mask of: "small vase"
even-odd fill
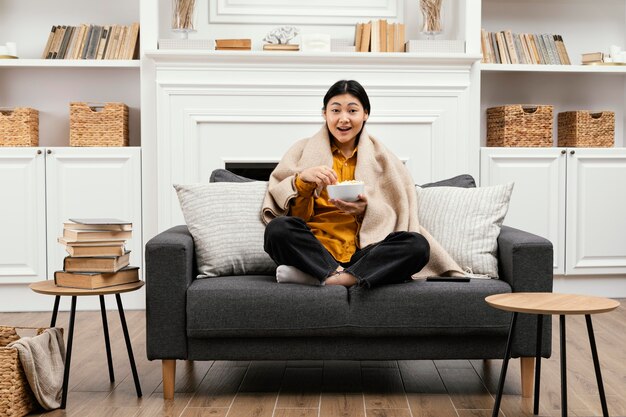
[[[194,16],[195,0],[172,0],[172,19],[171,26],[173,31],[182,34],[183,38],[187,38],[189,32],[195,32],[194,21]]]
[[[428,39],[434,39],[434,36],[442,32],[442,19],[441,12],[442,0],[419,0],[420,8],[421,14],[422,12],[423,21],[421,29],[421,33],[425,34]]]

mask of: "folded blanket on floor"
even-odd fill
[[[8,345],[17,349],[21,363],[30,386],[38,402],[44,409],[49,410],[59,408],[61,403],[65,355],[65,347],[61,330],[57,328],[46,329],[42,334],[32,337],[24,337]]]

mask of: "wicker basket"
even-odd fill
[[[128,146],[128,107],[122,103],[106,103],[103,105],[90,105],[80,102],[72,102],[70,105],[70,146]]]
[[[39,140],[39,118],[38,111],[32,108],[23,107],[7,110],[0,110],[0,146],[38,146]]]
[[[487,109],[487,146],[494,147],[551,147],[553,144],[552,136],[553,108],[549,105],[534,105],[530,106],[522,105],[507,105]]]
[[[614,143],[615,117],[614,112],[606,111],[594,113],[587,111],[570,111],[558,113],[558,146],[563,147],[612,147]]]
[[[42,328],[30,328],[20,327],[0,326],[0,416],[13,417],[20,417],[25,415],[38,408],[38,404],[29,385],[21,365],[16,348],[6,348],[8,344],[20,338],[15,329],[36,329],[38,335],[46,329]]]

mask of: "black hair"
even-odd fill
[[[330,87],[323,99],[323,109],[325,110],[328,103],[332,97],[343,94],[351,94],[359,100],[363,107],[366,114],[370,115],[370,102],[367,93],[361,84],[354,80],[340,80]]]

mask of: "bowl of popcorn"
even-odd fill
[[[328,185],[327,189],[330,199],[342,200],[348,202],[353,202],[358,200],[358,195],[364,193],[364,183],[361,181],[352,180],[348,181],[344,181],[333,185]]]

